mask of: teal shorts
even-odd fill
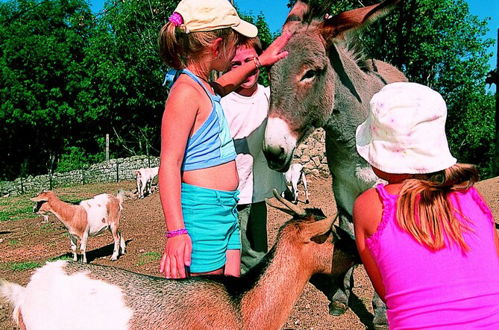
[[[241,250],[241,244],[239,226],[237,212],[238,190],[230,191],[215,190],[182,183],[181,188],[181,196],[182,212],[185,226],[192,241],[192,251],[190,272],[196,273],[213,271],[222,267],[226,264],[226,250]]]

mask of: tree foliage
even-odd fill
[[[92,25],[92,17],[88,6],[84,0],[64,0],[46,1],[20,0],[0,4],[0,69],[2,73],[0,79],[0,138],[2,142],[0,146],[2,171],[2,176],[9,177],[17,175],[21,168],[29,173],[46,169],[48,160],[53,154],[62,151],[67,137],[78,139],[78,128],[84,126],[79,113],[82,107],[80,95],[85,89],[86,73],[82,66],[85,57],[84,52]]]

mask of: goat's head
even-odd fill
[[[337,232],[338,228],[333,225],[335,217],[326,217],[320,209],[314,209],[310,208],[304,209],[292,203],[280,196],[281,195],[274,189],[274,197],[286,207],[284,208],[276,206],[268,202],[272,206],[292,215],[293,219],[288,221],[280,228],[277,239],[281,249],[292,249],[298,252],[301,264],[309,269],[311,273],[342,274],[347,270],[356,262],[356,254],[341,248],[344,244],[337,244],[342,238]]]
[[[46,214],[52,210],[48,202],[51,197],[55,196],[55,194],[51,191],[43,191],[36,196],[30,199],[31,201],[36,202],[36,203],[33,208],[33,212],[41,215],[45,215]]]
[[[359,103],[365,96],[362,91],[357,90],[352,80],[352,73],[360,70],[355,55],[338,46],[346,43],[350,34],[377,19],[401,0],[387,0],[378,4],[341,13],[335,16],[327,16],[321,6],[313,4],[313,0],[308,1],[298,0],[290,12],[282,30],[293,33],[285,49],[289,51],[289,56],[273,65],[271,72],[271,102],[263,150],[271,168],[284,172],[288,169],[295,149],[314,129],[325,126],[329,121],[334,120],[334,113],[340,111],[335,103],[335,95],[338,96],[338,89],[341,85],[341,94],[347,94]],[[342,119],[338,119],[337,125],[342,124]]]

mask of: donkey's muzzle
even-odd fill
[[[288,156],[283,147],[279,146],[264,146],[263,151],[265,156],[267,160],[268,165],[271,169],[282,172],[286,172],[289,169],[291,157]]]

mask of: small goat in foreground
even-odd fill
[[[298,202],[298,196],[299,192],[298,189],[298,185],[301,181],[304,187],[305,197],[305,203],[309,204],[309,195],[306,177],[303,165],[297,163],[293,163],[285,174],[285,178],[287,186],[289,187],[291,186],[292,199],[295,204]]]
[[[136,178],[137,190],[138,198],[144,198],[145,193],[148,195],[152,193],[152,183],[155,177],[158,175],[159,167],[154,167],[152,168],[142,168],[136,171]]]
[[[30,200],[37,203],[32,211],[43,215],[49,212],[53,213],[65,226],[69,232],[74,261],[77,261],[77,239],[81,241],[80,248],[83,258],[83,262],[87,263],[86,252],[86,248],[88,237],[97,235],[107,229],[111,231],[114,241],[114,248],[111,260],[117,260],[120,248],[123,255],[125,252],[125,242],[119,230],[119,224],[124,196],[123,192],[119,192],[117,196],[106,194],[102,194],[95,196],[91,199],[82,201],[77,205],[64,202],[59,199],[53,191],[45,191]]]
[[[143,275],[111,267],[57,261],[47,264],[36,271],[26,287],[4,281],[0,283],[0,294],[8,298],[14,307],[14,319],[22,326],[31,329],[169,329],[281,329],[310,277],[315,273],[340,274],[353,265],[355,257],[349,252],[343,250],[342,240],[336,241],[337,235],[332,225],[333,217],[322,220],[323,216],[301,210],[295,205],[281,197],[275,192],[276,197],[288,208],[288,213],[294,213],[294,219],[286,223],[280,228],[275,245],[260,263],[241,278],[217,276],[206,276],[175,280]]]

